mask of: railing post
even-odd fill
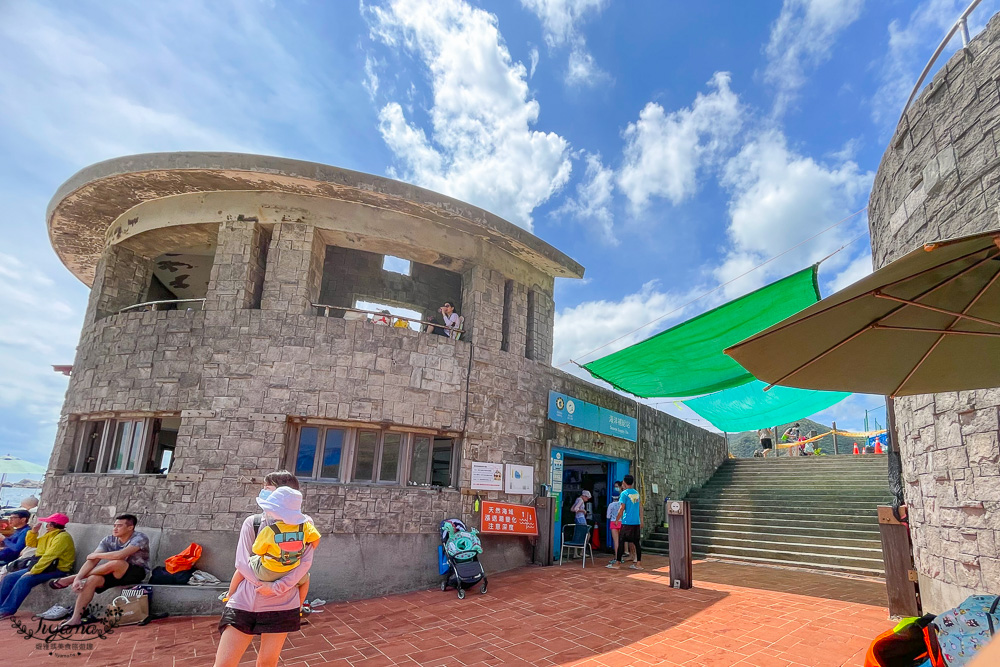
[[[963,48],[967,48],[969,44],[970,40],[970,35],[968,30],[967,19],[964,15],[960,20],[959,23],[961,34],[962,36]]]
[[[839,454],[838,446],[837,433],[837,426],[835,420],[832,424],[833,434],[832,432],[834,451],[834,455]]]

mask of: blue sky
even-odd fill
[[[47,240],[44,216],[46,202],[65,179],[87,164],[124,154],[180,150],[230,150],[280,155],[400,178],[475,203],[529,229],[587,266],[585,281],[558,281],[555,362],[593,359],[816,261],[866,232],[863,212],[810,241],[799,243],[865,207],[872,177],[915,77],[967,0],[771,0],[712,2],[577,0],[313,2],[214,1],[50,3],[0,0],[0,189],[5,243],[0,251],[0,450],[45,464],[67,381],[49,366],[72,361],[88,292],[59,262]],[[848,284],[871,270],[867,238],[860,238],[821,265],[824,294]],[[854,428],[881,398],[856,396],[820,416]],[[974,32],[1000,7],[1000,0],[985,0],[974,16]],[[770,257],[796,247],[779,259],[730,282]],[[690,420],[692,413],[667,404],[659,406]],[[621,336],[598,354],[584,354]],[[725,286],[685,307],[694,296]],[[632,330],[669,312],[653,326]]]

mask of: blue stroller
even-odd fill
[[[465,590],[481,583],[480,590],[481,594],[486,594],[488,587],[488,580],[478,556],[483,552],[476,528],[469,530],[460,519],[447,519],[440,523],[442,546],[438,548],[441,559],[439,570],[444,577],[441,582],[441,590],[445,591],[450,587],[457,589],[458,599],[465,599]]]

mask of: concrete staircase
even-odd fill
[[[687,498],[692,507],[692,548],[695,556],[883,577],[882,551],[878,531],[876,506],[892,502],[887,479],[887,458],[880,455],[857,456],[829,456],[768,459],[737,459],[726,461],[702,488],[692,491]],[[643,550],[667,555],[667,529],[659,526],[643,543]]]

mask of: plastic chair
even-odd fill
[[[559,564],[562,565],[564,553],[568,549],[574,552],[582,552],[583,566],[585,568],[588,550],[589,551],[592,564],[594,564],[594,557],[590,537],[592,528],[590,525],[576,524],[563,526],[563,530]]]

